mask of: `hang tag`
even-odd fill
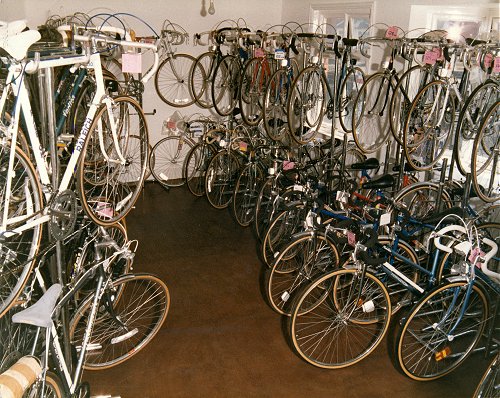
[[[387,30],[385,36],[388,39],[397,39],[398,37],[398,27],[396,26],[390,26]]]
[[[289,161],[285,160],[284,162],[283,160],[283,170],[289,170],[293,169],[295,164],[294,163],[293,161]]]
[[[277,60],[281,60],[285,59],[285,51],[281,49],[276,49],[274,53],[274,58]]]
[[[242,141],[240,141],[239,144],[239,149],[244,152],[246,152],[248,148],[248,144],[246,142]]]
[[[347,231],[347,235],[348,243],[349,245],[354,247],[356,244],[356,237],[355,233],[351,231]]]
[[[380,226],[382,226],[387,225],[391,223],[392,213],[390,212],[389,212],[382,214],[382,216],[380,218]]]
[[[423,59],[425,64],[432,65],[433,65],[436,63],[437,57],[437,53],[433,51],[429,50],[426,50]]]
[[[167,128],[171,130],[176,129],[177,124],[176,121],[170,120],[168,120],[167,123]]]
[[[444,59],[443,53],[441,48],[439,47],[435,47],[431,50],[435,53],[436,53],[436,60],[438,60],[440,61]]]
[[[107,218],[111,219],[113,216],[113,208],[111,204],[110,203],[102,202],[97,202],[97,209],[96,213],[101,216]]]
[[[265,56],[265,52],[263,48],[256,48],[254,51],[254,57],[259,58],[264,58]]]
[[[479,268],[480,268],[482,264],[478,261],[476,264],[477,258],[485,255],[485,254],[479,247],[475,247],[471,252],[468,259],[470,263],[474,264]]]
[[[301,185],[295,184],[294,187],[294,191],[302,192],[304,191],[304,187]]]
[[[346,192],[342,191],[337,191],[336,196],[337,201],[341,202],[342,203],[348,203],[348,194]]]
[[[127,73],[142,73],[142,57],[141,53],[125,53],[123,54],[122,55],[122,72]]]
[[[500,57],[495,57],[493,71],[495,73],[499,73],[500,71]]]
[[[493,55],[489,53],[485,55],[483,61],[485,68],[490,69],[493,63]]]

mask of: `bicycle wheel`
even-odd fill
[[[194,84],[199,84],[198,79],[190,80],[190,72],[194,66],[196,60],[193,56],[186,54],[174,54],[163,61],[156,72],[154,81],[156,91],[161,100],[168,105],[175,107],[186,107],[192,105],[196,99],[192,97],[189,85],[192,80]],[[196,75],[202,77],[204,72],[201,69]]]
[[[447,93],[446,83],[440,80],[436,80],[426,85],[416,96],[410,108],[405,124],[403,134],[403,145],[407,161],[415,170],[422,171],[430,170],[443,156],[448,148],[453,133],[455,118],[455,107],[453,99]]]
[[[220,209],[225,208],[228,206],[232,199],[237,178],[239,174],[239,162],[237,158],[233,153],[226,150],[222,150],[215,155],[211,160],[206,171],[205,186],[205,193],[210,204],[215,208]]]
[[[440,198],[441,206],[438,210],[439,184],[428,182],[418,182],[404,188],[396,194],[395,198],[393,199],[394,203],[403,203],[408,210],[411,216],[416,219],[421,220],[433,214],[445,209],[452,207],[452,200],[447,191],[443,190]]]
[[[35,381],[33,385],[27,389],[23,396],[24,397],[40,397],[42,396],[48,398],[63,398],[68,396],[64,394],[64,389],[61,379],[53,373],[49,371],[45,376],[45,385],[42,392],[42,380],[40,379]]]
[[[352,365],[367,357],[381,342],[389,326],[391,307],[389,295],[383,283],[370,273],[361,274],[356,270],[341,269],[331,272],[321,276],[297,295],[292,305],[291,316],[288,321],[288,336],[296,353],[306,361],[314,366],[330,369],[336,369]]]
[[[127,215],[135,203],[142,189],[147,166],[149,147],[147,126],[144,114],[138,103],[130,97],[121,96],[113,99],[109,107],[105,104],[100,107],[91,125],[82,150],[82,154],[78,169],[78,185],[83,209],[92,220],[100,225],[110,225],[120,220]],[[139,142],[131,137],[132,136],[140,137]],[[113,126],[116,135],[113,139]]]
[[[170,136],[162,139],[154,145],[150,155],[149,164],[152,173],[155,179],[163,186],[169,188],[182,186],[185,182],[183,175],[183,167],[188,154],[192,149],[194,145],[190,140],[183,136]]]
[[[347,133],[352,132],[352,116],[354,107],[354,103],[365,80],[364,72],[359,67],[354,67],[347,73],[340,86],[338,103],[339,113],[339,119],[342,129]]]
[[[467,282],[455,282],[440,286],[430,293],[424,296],[411,311],[403,322],[395,340],[395,365],[398,370],[412,379],[420,381],[431,381],[444,376],[454,370],[467,358],[482,335],[488,316],[488,304],[485,294],[476,284],[467,296]],[[466,304],[465,313],[461,314]]]
[[[364,153],[370,153],[374,152],[387,142],[388,137],[390,133],[389,100],[392,94],[392,87],[390,78],[384,73],[380,72],[373,75],[368,78],[360,89],[353,106],[352,119],[351,127],[354,140],[359,149]]]
[[[244,227],[249,226],[253,220],[255,213],[255,208],[259,190],[263,176],[263,170],[255,163],[250,163],[242,170],[237,180],[233,195],[232,206],[233,214],[238,224]]]
[[[462,175],[466,176],[466,174],[471,172],[471,158],[469,157],[473,149],[474,140],[478,133],[486,112],[494,102],[499,100],[499,87],[497,82],[489,80],[474,89],[465,102],[458,119],[454,150],[454,154],[457,166]]]
[[[291,310],[289,304],[293,299],[294,295],[306,284],[317,278],[317,276],[333,270],[338,267],[340,260],[339,252],[334,242],[327,236],[321,234],[321,232],[307,233],[296,235],[294,239],[280,251],[274,261],[271,269],[266,271],[264,286],[267,300],[272,309],[281,314],[291,316]]]
[[[213,104],[217,113],[222,116],[228,116],[235,108],[238,98],[239,86],[241,69],[239,60],[235,56],[229,55],[225,55],[220,61],[215,68],[211,91]]]
[[[125,361],[130,358],[146,346],[153,338],[161,328],[167,316],[170,304],[170,296],[167,286],[158,278],[149,274],[129,274],[109,283],[104,292],[102,300],[108,300],[107,304],[99,308],[93,328],[89,346],[86,353],[84,368],[90,370],[97,370],[109,368]],[[88,296],[75,312],[74,316],[70,323],[70,338],[72,343],[76,348],[81,345],[91,310],[94,294]],[[120,294],[116,295],[119,290]]]
[[[217,55],[213,52],[205,52],[196,59],[190,72],[190,83],[189,87],[191,91],[191,95],[198,106],[207,109],[213,107],[212,96],[212,80],[215,67],[214,63]]]
[[[308,209],[302,204],[297,204],[288,207],[287,209],[280,212],[270,223],[268,228],[264,233],[260,251],[262,260],[266,266],[271,267],[273,260],[282,247],[289,243],[294,234],[303,230],[303,223]]]
[[[281,69],[276,70],[270,78],[264,93],[263,120],[264,127],[267,134],[271,140],[278,141],[282,139],[286,134],[288,130],[287,109],[287,103],[289,95],[289,91],[291,84],[291,78],[287,69],[279,68]]]
[[[214,147],[204,142],[202,142],[195,145],[188,154],[184,163],[183,170],[183,176],[185,179],[187,187],[192,194],[196,196],[203,196],[205,193],[205,185],[206,173],[209,164],[216,151]]]
[[[322,76],[321,69],[316,66],[311,66],[302,70],[294,81],[290,89],[287,105],[287,120],[290,136],[297,143],[301,145],[313,140],[317,134],[321,126],[326,107],[326,97],[327,91],[325,82]]]
[[[471,169],[473,186],[476,193],[483,201],[491,203],[500,199],[500,164],[499,160],[500,148],[500,100],[493,104],[485,114],[478,133],[474,141]]]
[[[389,115],[390,129],[395,140],[402,146],[403,144],[403,130],[404,124],[409,112],[412,103],[418,93],[429,81],[432,77],[431,69],[429,65],[415,65],[402,74],[397,83],[390,101],[389,108]]]
[[[26,154],[17,148],[14,153],[12,174],[8,174],[11,145],[0,143],[0,201],[2,205],[0,209],[0,221],[3,230],[0,246],[0,317],[4,314],[13,304],[23,289],[29,277],[39,249],[42,235],[42,224],[36,224],[18,233],[11,234],[7,232],[28,223],[31,217],[42,210],[42,192],[37,174]],[[10,196],[6,199],[6,189],[9,181],[10,185]]]
[[[497,398],[500,393],[500,354],[497,354],[492,361],[486,370],[474,393],[473,398]]]

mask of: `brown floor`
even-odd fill
[[[127,220],[129,237],[140,240],[133,271],[154,272],[168,284],[172,300],[169,315],[162,329],[149,346],[125,363],[114,368],[97,372],[87,372],[83,377],[91,383],[92,395],[109,394],[123,398],[184,397],[364,397],[455,397],[470,397],[487,364],[482,355],[477,354],[451,376],[434,382],[418,383],[399,374],[391,364],[385,344],[381,345],[374,354],[356,365],[336,371],[318,369],[306,363],[293,354],[283,336],[280,317],[267,306],[261,294],[259,282],[261,264],[256,254],[254,238],[251,231],[238,226],[228,211],[213,209],[204,198],[195,198],[183,187],[166,192],[156,184],[147,184],[144,194]]]

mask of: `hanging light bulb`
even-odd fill
[[[214,0],[210,0],[210,5],[208,11],[208,12],[210,15],[214,15],[215,13]]]

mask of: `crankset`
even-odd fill
[[[53,201],[50,206],[49,212],[50,216],[49,229],[52,237],[58,241],[63,240],[69,236],[74,230],[76,224],[78,207],[75,193],[70,190],[66,190],[57,195],[57,196]]]

